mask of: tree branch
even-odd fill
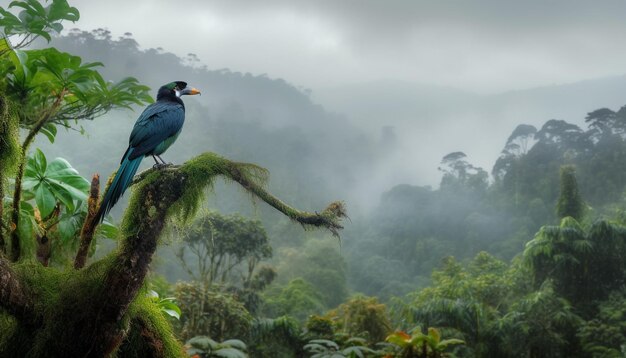
[[[80,244],[74,263],[74,268],[77,269],[83,268],[86,262],[90,246],[94,235],[95,229],[97,225],[92,225],[98,210],[99,200],[99,174],[94,174],[92,178],[90,193],[88,200],[88,208],[87,215],[83,224],[80,235]]]

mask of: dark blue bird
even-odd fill
[[[121,160],[120,166],[103,199],[93,222],[97,223],[101,222],[129,186],[143,158],[151,155],[156,162],[155,166],[166,165],[160,155],[166,151],[175,141],[182,130],[185,114],[185,108],[180,96],[185,95],[193,95],[201,93],[197,89],[187,87],[187,82],[177,81],[164,85],[159,89],[155,103],[149,105],[138,118],[130,135],[129,146]]]

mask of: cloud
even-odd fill
[[[214,0],[189,0],[184,2],[135,0],[131,3],[119,0],[100,2],[80,0],[72,2],[84,13],[79,26],[85,28],[106,26],[115,33],[132,32],[143,46],[164,48],[182,55],[191,52],[196,53],[211,68],[226,67],[244,72],[267,73],[272,77],[282,77],[297,84],[312,87],[389,78],[444,85],[479,91],[498,91],[626,73],[626,49],[620,44],[626,32],[622,14],[626,13],[626,2],[614,0],[600,2],[535,0],[529,1],[475,0],[426,1],[414,0],[315,0],[218,1]]]

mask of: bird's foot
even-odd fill
[[[172,163],[157,163],[153,165],[153,169],[158,170],[164,169],[166,168],[175,165]]]

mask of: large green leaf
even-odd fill
[[[35,194],[35,200],[38,208],[41,214],[41,217],[44,218],[48,217],[54,209],[56,205],[56,199],[52,192],[44,185],[40,185],[36,187]]]
[[[237,339],[231,339],[222,342],[223,345],[227,345],[233,348],[236,348],[240,350],[246,350],[247,348],[246,344],[242,341]]]
[[[234,348],[222,348],[213,352],[214,357],[215,356],[225,358],[247,358],[248,356],[244,353]]]

